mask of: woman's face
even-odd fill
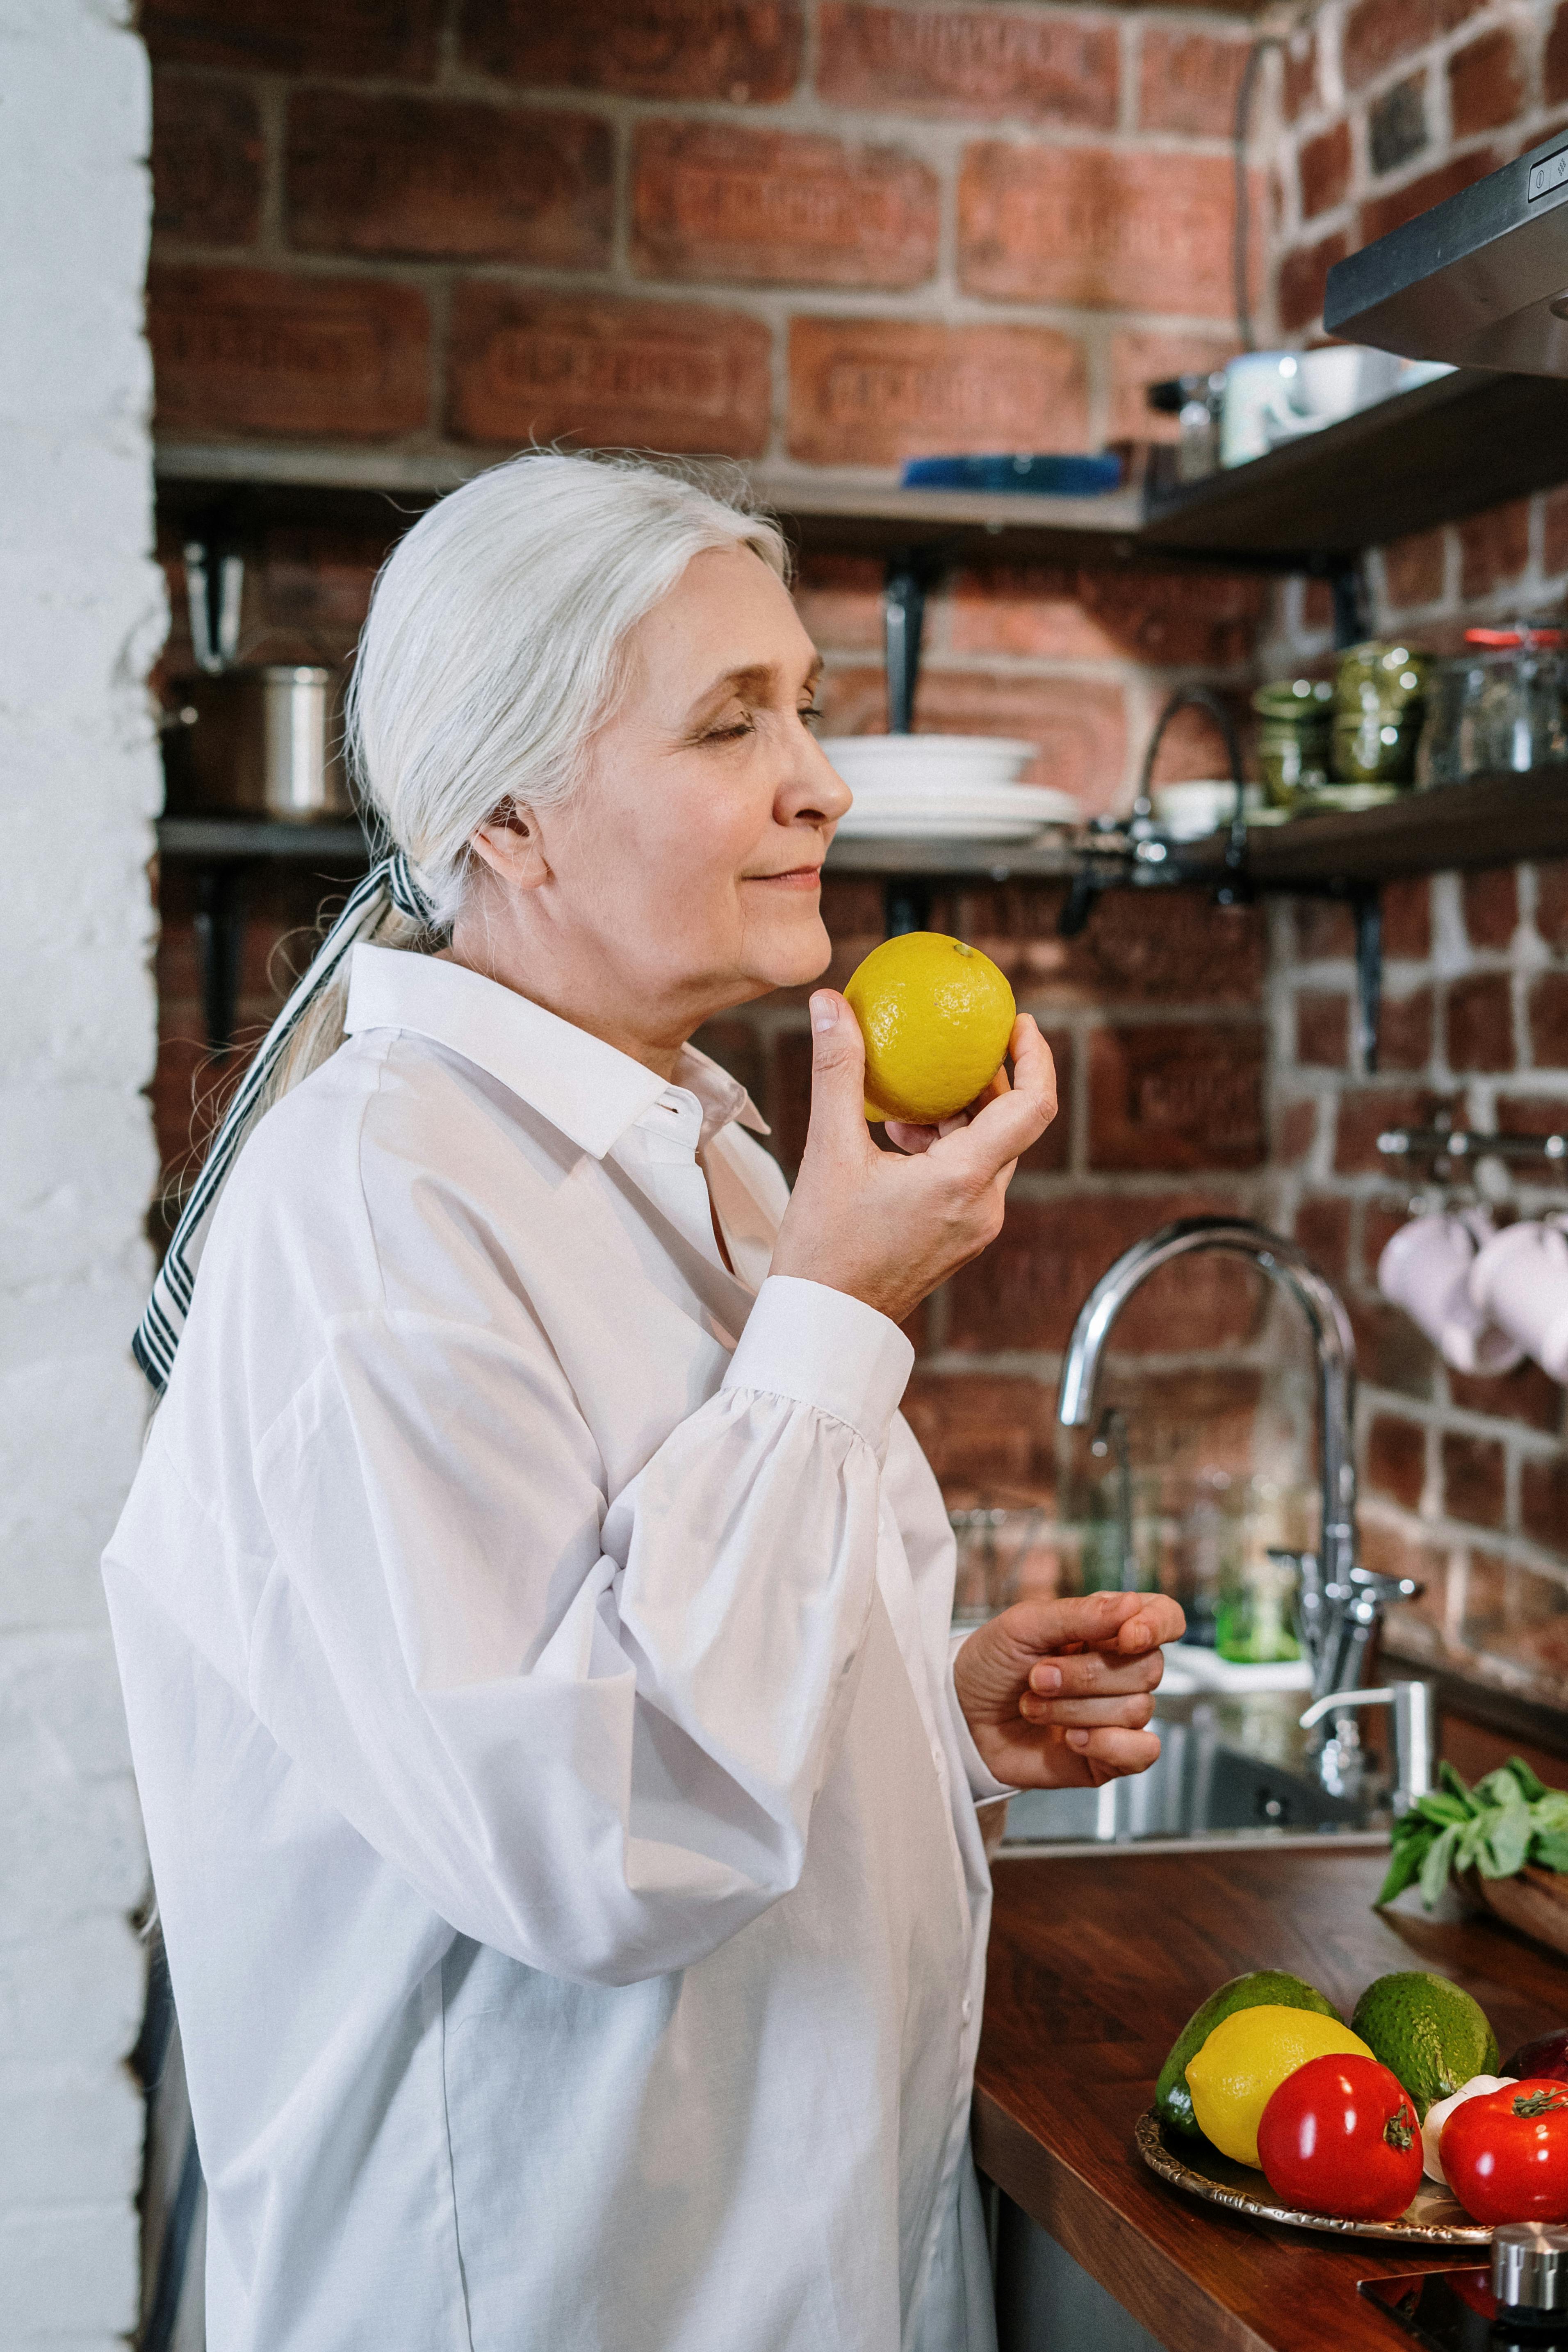
[[[616,1008],[652,1039],[686,1031],[711,1011],[816,977],[831,952],[819,911],[819,866],[851,797],[813,738],[814,691],[821,664],[782,583],[750,550],[702,552],[632,635],[629,685],[616,712],[593,740],[582,781],[564,807],[521,813],[533,834],[537,863],[527,874],[524,915],[545,999],[605,1034],[617,1034]],[[610,1017],[583,999],[602,982]]]

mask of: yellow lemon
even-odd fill
[[[1187,2081],[1195,2118],[1202,2132],[1223,2154],[1242,2164],[1259,2169],[1257,2130],[1268,2099],[1285,2078],[1311,2059],[1329,2054],[1373,2054],[1361,2038],[1333,2018],[1294,2008],[1268,2004],[1236,2011],[1216,2026],[1187,2067]]]
[[[959,1112],[984,1090],[1003,1063],[1016,1016],[1015,996],[1004,973],[982,952],[947,935],[915,930],[884,941],[861,962],[845,990],[866,1044],[866,1117],[873,1122],[893,1119],[931,1126]]]

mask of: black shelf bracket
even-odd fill
[[[886,567],[883,603],[889,733],[896,735],[911,733],[921,656],[926,595],[933,574],[930,560],[913,551],[901,551],[889,557]]]
[[[205,862],[198,870],[195,928],[207,1045],[215,1059],[226,1058],[233,1045],[245,928],[244,886],[247,867],[239,862]]]
[[[1332,604],[1333,644],[1338,652],[1363,642],[1372,634],[1363,561],[1357,555],[1335,565],[1328,574]]]
[[[912,733],[928,591],[942,567],[940,556],[930,549],[897,551],[888,558],[884,578],[883,606],[888,730],[892,735]],[[915,877],[889,877],[884,887],[884,935],[891,938],[930,928],[932,893],[929,882]]]
[[[1352,891],[1351,901],[1355,929],[1356,1012],[1355,1033],[1356,1054],[1361,1074],[1371,1076],[1377,1071],[1383,969],[1383,937],[1381,895],[1375,885],[1363,885]]]

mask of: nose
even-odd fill
[[[809,821],[837,823],[851,807],[853,796],[819,746],[803,729],[799,752],[793,762],[791,773],[781,786],[776,803],[776,816],[781,823]]]

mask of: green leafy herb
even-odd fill
[[[1394,1825],[1390,1866],[1376,1903],[1384,1905],[1417,1882],[1426,1908],[1433,1907],[1450,1874],[1458,1876],[1474,1867],[1485,1879],[1515,1875],[1528,1864],[1568,1873],[1568,1791],[1549,1790],[1521,1759],[1514,1758],[1469,1788],[1449,1763],[1440,1765],[1439,1788],[1416,1800]]]

